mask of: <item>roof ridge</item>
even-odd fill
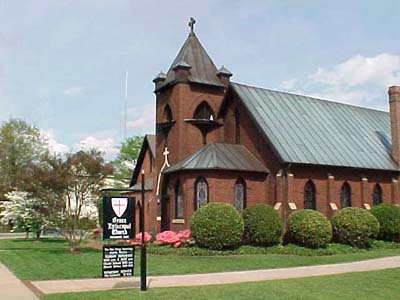
[[[231,84],[235,85],[239,85],[247,87],[252,88],[260,89],[272,92],[279,93],[307,98],[313,100],[319,101],[325,103],[332,103],[347,106],[349,106],[362,109],[376,111],[374,112],[379,112],[389,114],[389,113],[390,112],[379,109],[364,106],[353,104],[341,102],[334,100],[324,99],[311,96],[298,94],[290,92],[278,90],[275,90],[263,87],[245,84],[231,81]]]

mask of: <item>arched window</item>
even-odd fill
[[[236,182],[234,186],[234,207],[241,213],[242,213],[244,208],[246,208],[246,186],[244,180],[241,178],[239,178]]]
[[[351,207],[351,188],[350,186],[346,181],[342,186],[340,197],[341,208],[350,207]]]
[[[208,184],[204,177],[200,177],[196,180],[195,185],[195,201],[194,206],[195,204],[195,210],[204,205],[208,203]]]
[[[304,191],[304,209],[311,209],[315,210],[316,208],[316,192],[314,183],[310,180],[305,184]]]
[[[382,189],[380,185],[378,184],[376,184],[373,191],[373,204],[374,206],[382,204]]]
[[[173,119],[172,111],[169,105],[167,104],[165,107],[163,114],[163,122],[171,122]]]
[[[178,180],[175,186],[175,218],[178,219],[183,219],[184,217],[184,202],[182,186],[179,180]]]
[[[235,143],[238,144],[240,143],[240,113],[238,109],[236,107],[234,116],[235,120]]]
[[[195,119],[214,120],[213,112],[211,108],[208,103],[204,101],[196,108],[193,118]]]

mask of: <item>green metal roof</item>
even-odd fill
[[[218,71],[214,63],[207,53],[194,33],[190,33],[170,67],[167,73],[166,78],[162,85],[157,89],[160,89],[168,85],[176,83],[175,76],[174,67],[179,64],[190,67],[188,81],[198,83],[211,85],[221,87],[223,87],[223,85],[217,76]]]
[[[231,87],[237,95],[266,138],[276,151],[283,162],[351,167],[360,168],[390,170],[400,170],[391,156],[390,116],[387,112],[324,100],[235,83],[231,83]]]
[[[245,146],[237,144],[212,143],[207,145],[180,161],[167,168],[162,172],[165,174],[185,170],[208,170],[212,169],[217,170],[230,170],[252,172],[268,173],[269,171]]]

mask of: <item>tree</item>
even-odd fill
[[[39,200],[34,198],[31,198],[27,192],[21,192],[15,191],[7,193],[6,196],[9,201],[1,203],[1,206],[4,208],[3,217],[1,220],[3,224],[8,225],[12,224],[12,230],[23,230],[26,234],[26,238],[30,237],[29,236],[29,232],[34,232],[36,236],[36,240],[40,238],[41,231],[46,222],[44,216],[41,212],[41,204]]]
[[[30,125],[23,120],[11,119],[0,126],[0,198],[7,193],[15,190],[22,189],[22,176],[26,173],[28,168],[34,163],[39,161],[42,155],[46,153],[47,149],[46,140],[40,135],[40,131],[35,127]]]
[[[65,159],[54,157],[49,157],[46,163],[38,165],[34,170],[34,175],[39,179],[31,185],[31,190],[33,195],[42,200],[51,210],[49,214],[49,220],[69,242],[71,252],[76,252],[83,237],[88,224],[93,224],[89,220],[96,218],[95,200],[98,199],[106,177],[113,173],[113,166],[105,162],[101,152],[94,150],[88,152],[82,151],[72,154],[68,154]]]
[[[144,137],[140,136],[136,136],[132,137],[125,138],[127,139],[121,143],[120,149],[116,159],[114,160],[113,164],[115,168],[114,174],[116,179],[124,180],[125,179],[129,179],[136,164],[137,158],[138,158],[143,141]]]

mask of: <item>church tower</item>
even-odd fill
[[[224,138],[224,132],[222,128],[222,120],[217,120],[217,114],[229,83],[229,79],[232,75],[225,67],[218,69],[201,44],[194,31],[195,20],[191,18],[189,23],[190,31],[187,38],[170,67],[167,73],[159,73],[153,81],[155,85],[156,103],[156,141],[157,173],[161,174],[165,161],[164,157],[168,158],[168,164],[173,164],[185,158],[208,143],[213,142],[222,142]],[[169,194],[165,190],[168,184],[164,179],[158,181],[158,197],[162,204],[161,194]]]

